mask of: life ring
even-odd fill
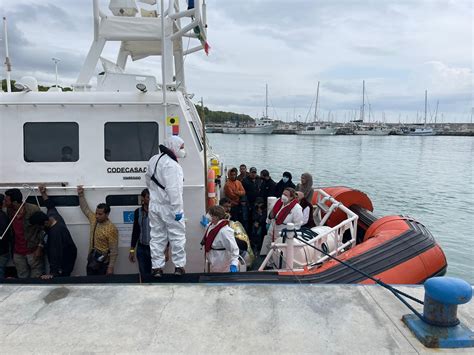
[[[207,204],[208,208],[216,205],[216,198],[215,179],[216,177],[215,170],[211,169],[208,170],[207,179]]]

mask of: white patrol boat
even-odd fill
[[[289,223],[273,240],[266,258],[260,262],[258,271],[231,273],[204,273],[205,262],[200,244],[205,229],[200,223],[208,205],[214,204],[219,196],[215,183],[217,177],[224,174],[223,167],[206,143],[204,127],[186,89],[184,73],[184,56],[208,48],[206,37],[206,9],[204,1],[188,1],[188,8],[183,11],[179,0],[171,0],[158,11],[139,11],[134,0],[111,0],[108,15],[100,9],[98,0],[93,0],[94,40],[72,92],[37,92],[37,84],[33,78],[24,78],[14,84],[18,92],[0,93],[0,192],[13,188],[21,188],[28,202],[41,204],[35,187],[44,184],[68,226],[78,248],[78,255],[72,276],[85,275],[89,241],[89,222],[80,210],[76,186],[84,185],[86,199],[92,208],[105,200],[111,207],[110,219],[120,230],[119,253],[113,276],[54,278],[51,283],[157,281],[149,276],[139,280],[137,265],[128,261],[134,211],[139,205],[139,194],[145,186],[145,173],[148,160],[158,152],[159,144],[175,133],[184,138],[187,157],[180,160],[184,173],[184,208],[186,227],[187,274],[183,276],[166,275],[174,266],[168,263],[165,275],[159,282],[244,282],[305,283],[374,283],[380,280],[389,283],[419,283],[434,275],[444,274],[447,264],[443,252],[429,231],[420,223],[408,217],[400,216],[375,217],[370,198],[362,192],[345,187],[331,187],[315,190],[312,203],[316,228],[298,230]],[[159,86],[153,76],[125,73],[128,58],[139,60],[150,56],[161,56],[162,81]],[[105,70],[98,76],[96,88],[92,89],[90,82],[107,41],[119,41],[121,45],[116,62],[101,60]],[[183,37],[198,40],[197,46],[183,50]],[[269,211],[277,198],[269,198]],[[239,228],[234,228],[237,239],[242,232]],[[244,260],[239,271],[244,271],[246,266]],[[48,282],[38,279],[27,282]],[[26,280],[5,280],[22,283]],[[357,265],[360,271],[346,263]]]
[[[128,261],[134,211],[139,205],[140,192],[146,187],[145,174],[148,160],[159,151],[159,147],[169,135],[178,134],[185,140],[187,157],[179,160],[185,173],[184,198],[187,239],[187,272],[203,271],[203,261],[200,243],[204,229],[199,223],[206,209],[206,177],[205,160],[213,158],[214,172],[220,168],[215,156],[208,150],[206,156],[202,122],[187,92],[183,65],[185,56],[208,49],[206,38],[206,2],[195,1],[193,8],[180,0],[167,1],[163,17],[158,11],[139,10],[135,1],[110,1],[109,10],[101,8],[98,0],[93,0],[94,39],[72,92],[39,92],[34,78],[25,78],[16,81],[15,88],[23,91],[0,93],[0,192],[13,188],[20,188],[29,202],[37,204],[38,184],[44,183],[68,226],[78,248],[78,255],[73,275],[85,275],[89,242],[89,224],[79,207],[76,185],[84,185],[86,199],[93,210],[98,203],[107,202],[111,207],[110,219],[119,229],[119,254],[115,269],[118,274],[137,273],[137,265]],[[152,76],[125,72],[127,59],[138,60],[153,56],[162,58],[162,84]],[[117,40],[121,45],[116,61],[112,62],[101,57],[105,43]],[[97,77],[97,87],[91,87],[91,80],[101,60],[104,69]],[[183,38],[195,43],[187,49],[183,48]]]

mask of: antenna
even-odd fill
[[[58,64],[61,60],[57,58],[53,58],[55,57],[51,58],[51,59],[54,63],[55,67],[55,79],[56,85],[55,83],[56,90],[58,87]]]
[[[6,55],[5,64],[6,78],[7,92],[11,92],[11,75],[10,77],[11,71],[11,63],[9,57],[8,39],[7,26],[7,22],[6,17],[3,17],[4,33],[5,57]]]

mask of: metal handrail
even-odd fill
[[[353,247],[356,243],[357,237],[357,227],[358,215],[352,211],[321,189],[315,190],[318,195],[318,203],[326,207],[324,217],[318,225],[323,226],[327,221],[333,212],[340,209],[348,217],[335,226],[306,242],[309,245],[313,245],[324,238],[334,233],[336,234],[336,248],[331,252],[321,257],[315,261],[301,266],[320,265],[331,257],[337,255],[342,251],[349,247]],[[294,244],[291,237],[291,244],[286,241],[282,243],[272,243],[268,254],[259,268],[259,271],[263,271],[273,255],[277,251],[286,252],[292,256],[294,255],[294,248],[305,248],[306,244]],[[301,270],[293,267],[294,261],[293,257],[287,257],[287,269],[296,270]],[[344,243],[342,242],[343,234],[350,229],[351,239]],[[290,223],[285,233],[294,232],[294,226]],[[325,205],[326,202],[331,202],[330,206]]]

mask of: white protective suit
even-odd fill
[[[183,171],[181,166],[174,160],[166,154],[161,153],[154,156],[149,160],[147,169],[146,178],[148,188],[150,192],[149,212],[150,234],[150,247],[152,262],[152,268],[163,268],[165,264],[165,252],[168,242],[170,243],[171,255],[172,261],[176,267],[184,267],[186,263],[185,242],[185,227],[184,216],[178,221],[175,220],[175,215],[183,212]],[[172,136],[165,142],[165,146],[172,151],[176,155],[184,141],[179,136]],[[158,182],[165,188],[163,189],[150,179],[153,174]]]
[[[230,265],[238,266],[239,249],[234,236],[234,230],[227,225],[220,230],[216,236],[212,244],[212,249],[208,252],[206,256],[209,263],[211,272],[229,272]],[[216,226],[210,223],[208,233]],[[226,249],[224,250],[212,250],[214,249]]]
[[[268,232],[263,241],[261,250],[260,255],[267,255],[270,249],[271,243],[275,241],[280,236],[280,232],[287,227],[287,223],[293,223],[298,230],[303,224],[303,214],[302,207],[298,204],[296,204],[284,220],[282,225],[276,225],[276,218],[284,206],[280,210],[274,218],[266,221],[270,223],[270,226]]]

